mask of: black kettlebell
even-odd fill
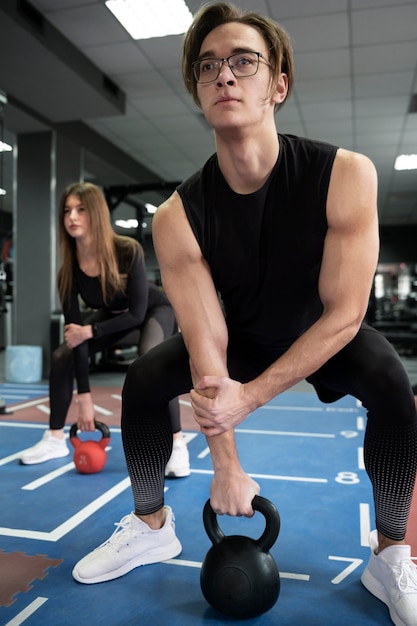
[[[258,540],[238,535],[225,536],[217,524],[217,517],[210,504],[210,499],[206,502],[203,512],[203,520],[206,531],[213,545],[207,553],[202,564],[200,582],[203,595],[211,606],[220,612],[236,618],[248,618],[256,616],[269,610],[277,601],[280,590],[280,580],[279,573],[275,560],[268,551],[276,541],[280,530],[280,517],[277,509],[273,503],[264,497],[256,495],[252,502],[253,509],[262,513],[266,519],[265,530]]]

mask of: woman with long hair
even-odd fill
[[[68,187],[62,195],[59,208],[59,237],[62,263],[58,273],[58,289],[65,321],[64,342],[52,354],[49,385],[50,405],[50,426],[39,443],[24,452],[20,459],[22,464],[35,464],[70,454],[65,438],[64,425],[73,396],[74,376],[77,384],[78,428],[83,431],[95,431],[95,412],[89,381],[89,360],[92,355],[114,344],[135,329],[141,330],[138,351],[140,356],[172,335],[176,328],[174,312],[164,293],[155,285],[148,282],[142,246],[134,239],[116,234],[113,229],[106,199],[100,188],[90,183],[78,182]],[[165,474],[179,477],[189,475],[188,451],[181,432],[179,404],[176,398],[170,402],[171,419],[174,442],[171,463]],[[80,298],[92,312],[85,320],[80,308]]]

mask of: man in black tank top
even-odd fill
[[[81,583],[95,583],[121,576],[141,564],[165,560],[180,552],[170,507],[164,506],[164,469],[172,447],[167,406],[169,399],[189,390],[195,418],[210,447],[214,473],[210,494],[212,508],[220,514],[253,516],[252,501],[260,488],[240,466],[233,430],[253,411],[305,378],[312,384],[321,400],[329,403],[349,393],[360,400],[368,412],[364,449],[364,463],[373,488],[377,529],[370,534],[371,557],[361,579],[367,589],[388,605],[393,623],[417,626],[417,574],[405,538],[417,467],[417,416],[409,380],[396,352],[383,336],[363,323],[378,258],[377,179],[374,166],[365,156],[319,142],[276,133],[274,111],[284,104],[293,84],[293,58],[289,37],[277,23],[259,14],[243,13],[227,3],[215,3],[201,8],[185,38],[183,50],[183,74],[187,88],[214,131],[217,152],[158,209],[153,222],[153,234],[165,290],[173,306],[182,332],[155,348],[129,367],[123,394],[122,427],[125,454],[134,496],[134,512],[122,520],[119,532],[76,565],[72,575]]]

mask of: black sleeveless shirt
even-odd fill
[[[279,134],[280,151],[278,159],[266,183],[254,193],[243,195],[234,192],[228,185],[219,168],[216,154],[211,157],[201,169],[178,187],[187,217],[204,256],[210,266],[214,283],[223,303],[230,340],[249,342],[272,350],[287,347],[319,318],[323,308],[318,293],[318,281],[327,227],[326,204],[329,182],[337,147],[328,144],[288,135]]]

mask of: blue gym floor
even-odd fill
[[[20,452],[38,441],[48,419],[28,421],[19,417],[47,396],[47,387],[41,385],[29,387],[0,385],[0,393],[13,413],[0,418],[0,466],[2,489],[0,516],[0,625],[5,626],[33,626],[97,624],[104,626],[135,626],[139,624],[193,626],[230,623],[266,626],[288,625],[331,626],[391,625],[387,608],[361,586],[360,577],[370,554],[367,541],[374,517],[370,485],[363,466],[362,449],[366,412],[350,396],[332,405],[322,405],[313,393],[287,392],[250,416],[235,433],[242,465],[261,485],[261,494],[274,502],[281,516],[281,531],[271,551],[280,570],[281,590],[277,603],[269,612],[250,620],[233,620],[213,611],[202,595],[199,579],[201,563],[211,544],[202,524],[202,509],[208,497],[212,470],[205,438],[196,431],[186,430],[192,471],[190,477],[166,481],[166,502],[174,509],[178,536],[183,546],[183,554],[169,562],[142,567],[115,581],[90,586],[76,583],[71,576],[72,567],[80,558],[107,538],[114,529],[113,523],[131,511],[132,501],[129,481],[126,474],[119,426],[112,426],[110,446],[106,465],[100,473],[87,475],[78,474],[70,457],[34,466],[21,466],[18,461]],[[258,511],[252,519],[219,517],[218,522],[225,534],[241,534],[259,538],[264,528],[264,518]],[[417,528],[415,524],[410,533],[417,538]]]

